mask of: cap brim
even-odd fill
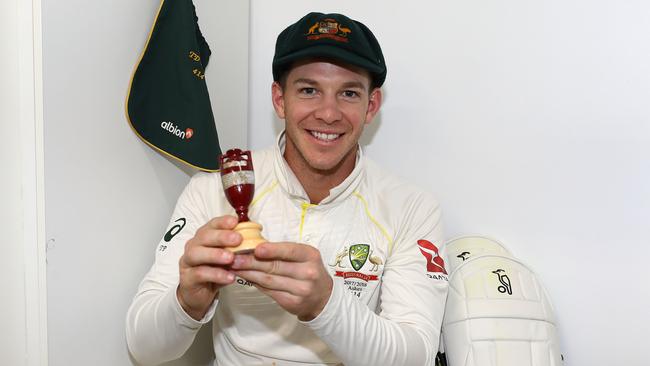
[[[274,79],[277,80],[281,75],[281,71],[285,69],[293,63],[299,60],[313,58],[321,58],[337,60],[343,63],[359,67],[366,70],[373,75],[380,75],[385,71],[374,63],[342,48],[328,45],[315,45],[274,60],[273,65],[273,69]]]

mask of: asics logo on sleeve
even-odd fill
[[[185,218],[181,218],[173,222],[178,224],[171,227],[165,235],[164,237],[164,241],[167,242],[171,241],[175,235],[176,236],[183,229],[186,223],[186,219]]]
[[[442,273],[446,275],[447,273],[445,268],[444,261],[439,255],[439,251],[437,247],[432,243],[424,239],[416,241],[421,252],[427,260],[427,272],[433,272]]]

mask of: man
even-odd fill
[[[442,236],[438,204],[426,194],[390,176],[363,155],[358,143],[365,125],[371,122],[380,109],[386,68],[380,46],[367,26],[339,14],[310,13],[283,31],[277,41],[273,67],[272,103],[278,116],[285,120],[285,129],[274,148],[253,153],[256,193],[248,215],[264,226],[263,234],[269,242],[259,245],[252,254],[234,255],[225,248],[238,246],[242,238],[232,230],[237,222],[224,196],[219,174],[199,173],[189,183],[179,200],[172,218],[172,226],[159,247],[153,267],[143,281],[127,315],[127,341],[133,357],[144,363],[158,363],[179,357],[187,350],[200,326],[212,319],[216,365],[296,365],[311,364],[382,365],[432,365],[436,354],[447,288],[446,275],[441,254]]]

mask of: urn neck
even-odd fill
[[[250,221],[249,217],[248,216],[248,208],[246,207],[236,207],[235,209],[238,217],[238,221],[241,222],[245,222]]]

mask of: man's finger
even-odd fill
[[[241,270],[256,271],[274,275],[294,278],[299,279],[306,279],[307,277],[303,275],[302,266],[296,262],[290,262],[279,260],[260,260],[249,254],[250,255],[236,255],[231,266],[233,270]]]
[[[185,264],[192,267],[203,265],[228,265],[232,263],[234,258],[233,254],[229,251],[218,248],[214,248],[203,246],[198,246],[187,252],[182,258]]]
[[[207,222],[204,226],[211,229],[220,229],[231,230],[237,225],[238,221],[237,217],[230,215],[223,215],[225,216],[216,217]]]
[[[285,304],[290,306],[294,306],[300,303],[300,297],[294,295],[289,292],[284,291],[280,290],[276,290],[267,288],[255,283],[252,284],[263,293],[270,297],[280,304]]]
[[[242,239],[241,234],[225,229],[212,229],[205,227],[197,231],[193,240],[195,240],[197,244],[205,246],[216,247],[220,247],[224,246],[231,247],[237,246],[241,243]]]
[[[265,272],[250,270],[235,270],[234,273],[238,276],[252,283],[270,290],[282,291],[294,294],[298,292],[302,293],[302,289],[304,286],[303,282],[292,278],[273,274],[269,274]]]
[[[262,243],[256,247],[254,254],[256,258],[270,260],[277,260],[293,262],[305,262],[317,259],[319,255],[318,250],[308,245],[296,243]]]
[[[206,265],[202,265],[204,266],[193,267],[187,270],[187,274],[191,281],[189,282],[198,283],[214,283],[218,285],[224,286],[233,283],[235,279],[235,274],[225,269]]]

